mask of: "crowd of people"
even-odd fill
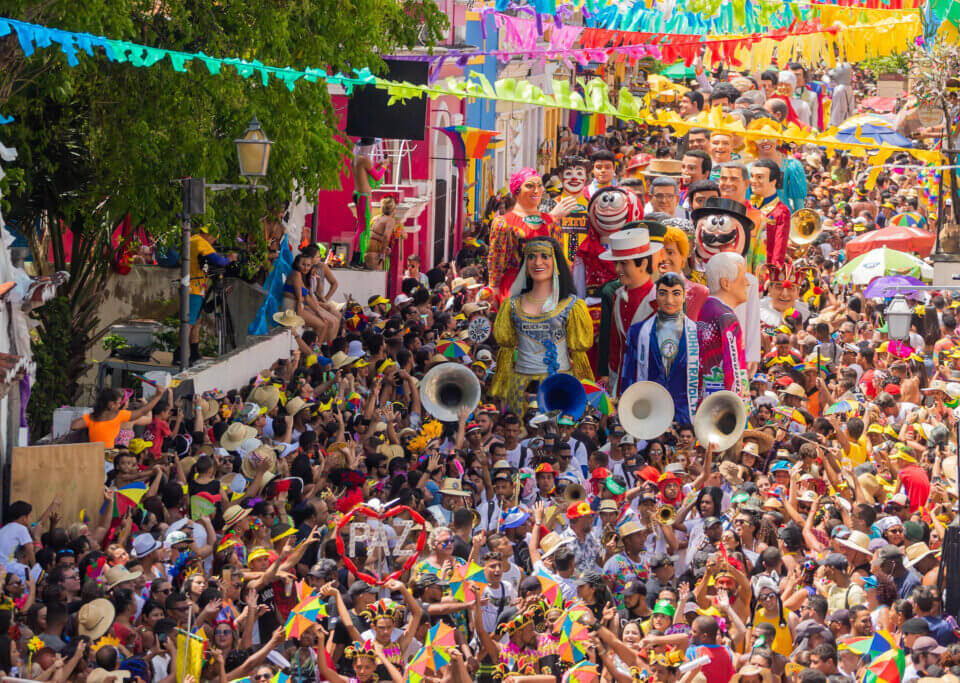
[[[908,338],[893,339],[884,312],[890,297],[871,298],[841,273],[847,242],[909,210],[936,222],[914,169],[884,171],[870,183],[860,160],[767,140],[747,141],[693,126],[684,137],[625,127],[566,149],[562,166],[545,174],[523,168],[468,236],[456,260],[422,271],[417,256],[408,257],[401,293],[334,305],[335,278],[320,246],[297,254],[277,322],[290,330],[298,350],[249,376],[238,391],[178,398],[164,386],[140,403],[108,388],[76,427],[109,449],[102,507],[79,519],[62,519],[58,501],[10,504],[1,529],[0,671],[7,676],[60,683],[132,678],[142,683],[198,681],[435,681],[735,683],[960,680],[958,624],[944,608],[956,583],[957,557],[941,556],[957,513],[957,406],[960,395],[959,301],[948,291],[908,292],[915,309]],[[712,104],[774,131],[786,120],[821,126],[828,91],[814,91],[800,68],[701,84],[681,97],[680,112],[691,118]],[[793,217],[805,207],[817,215],[823,232],[799,244],[789,236]],[[848,72],[833,79],[833,107],[854,107]],[[731,395],[721,416],[708,410]]]

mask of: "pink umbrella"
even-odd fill
[[[846,247],[848,258],[853,258],[877,248],[884,247],[914,254],[920,257],[929,256],[932,251],[936,238],[934,234],[928,231],[911,226],[897,225],[864,234],[847,242]]]
[[[914,349],[899,340],[892,340],[888,342],[887,348],[887,352],[899,359],[905,359],[914,353]]]

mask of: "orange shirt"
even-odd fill
[[[132,416],[132,412],[127,410],[120,410],[114,419],[106,421],[94,421],[90,414],[83,415],[83,419],[87,427],[89,435],[89,440],[91,443],[100,442],[104,443],[106,448],[111,449],[115,447],[115,440],[119,433],[122,424],[130,420]]]

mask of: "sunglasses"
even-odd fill
[[[269,680],[273,677],[269,674],[258,674],[253,677],[254,680]]]

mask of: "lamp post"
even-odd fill
[[[903,341],[909,338],[910,326],[913,313],[913,310],[907,302],[903,295],[898,294],[886,308],[885,315],[888,327],[888,334],[890,338],[897,340]]]
[[[183,182],[182,196],[181,273],[179,292],[180,296],[180,372],[185,371],[189,366],[190,324],[189,319],[190,301],[191,217],[205,213],[205,193],[207,189],[214,191],[237,189],[266,189],[265,186],[254,184],[206,184],[204,178],[185,178]],[[261,127],[255,115],[241,138],[234,140],[237,149],[238,161],[241,175],[247,178],[257,178],[266,176],[272,144]]]

